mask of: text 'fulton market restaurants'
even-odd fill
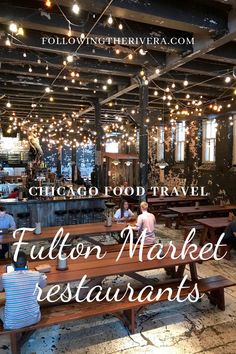
[[[167,0],[7,0],[0,1],[0,354],[96,354],[204,354],[235,354],[236,312],[236,15],[236,0],[195,0],[189,1]]]

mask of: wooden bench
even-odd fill
[[[189,224],[191,225],[187,225],[183,226],[184,233],[183,237],[184,235],[184,240],[186,239],[190,231],[194,228],[196,229],[196,232],[201,231],[199,232],[203,232],[204,228],[204,226],[200,224]]]
[[[19,354],[21,347],[33,332],[38,329],[50,326],[87,318],[108,314],[113,314],[123,321],[132,334],[135,332],[137,325],[137,315],[143,308],[143,307],[156,302],[155,300],[151,301],[145,300],[141,303],[137,301],[130,302],[127,295],[121,302],[109,302],[105,301],[99,302],[99,307],[97,302],[87,303],[88,302],[51,305],[46,306],[41,309],[41,314],[42,314],[40,322],[34,325],[20,329],[14,330],[5,330],[0,326],[0,335],[10,335],[12,354]],[[221,276],[215,276],[197,280],[199,292],[207,294],[211,303],[217,306],[220,310],[225,310],[224,288],[235,285],[233,282]],[[164,292],[157,302],[168,301],[168,291],[164,291],[164,289],[171,288],[173,291],[173,298],[177,293],[180,282],[178,281],[173,281],[168,283],[163,284],[156,288],[156,292],[160,287]],[[181,297],[186,297],[194,288],[195,282],[188,281],[189,288],[183,288],[181,292]],[[135,291],[136,296],[142,288]]]
[[[178,216],[178,214],[164,214],[163,213],[162,218],[164,218],[165,222],[165,226],[169,228],[173,227],[172,226],[172,223],[175,221]]]

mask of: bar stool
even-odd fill
[[[65,210],[57,210],[55,211],[56,219],[56,225],[60,226],[64,226],[66,224],[65,221],[65,217],[67,213],[67,211]]]
[[[30,227],[30,212],[20,212],[22,213],[17,213],[17,220],[18,228],[26,227]]]
[[[83,223],[81,224],[92,222],[93,216],[93,209],[89,208],[85,208],[87,209],[81,209],[80,212],[80,223]]]
[[[69,209],[69,224],[78,224],[78,220],[80,211],[79,209]]]

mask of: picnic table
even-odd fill
[[[188,196],[184,197],[172,196],[166,196],[164,197],[148,197],[148,202],[150,205],[154,204],[158,206],[159,205],[168,204],[166,205],[177,204],[193,204],[196,202],[207,201],[208,199],[208,197],[202,196]]]
[[[208,236],[210,240],[214,245],[217,241],[219,233],[223,232],[229,224],[230,222],[227,217],[219,217],[217,218],[205,218],[195,219],[196,222],[204,226],[204,232],[203,232],[200,240],[200,244],[203,245]]]
[[[225,214],[225,215],[229,212],[233,210],[236,210],[236,205],[226,205],[222,206],[218,205],[203,205],[205,206],[194,207],[196,206],[176,207],[172,207],[168,209],[178,215],[176,223],[176,228],[178,228],[180,224],[185,225],[186,225],[189,217],[198,215],[201,216],[205,216],[220,214]]]
[[[186,266],[189,266],[191,278],[187,280],[186,286],[181,289],[181,297],[187,297],[197,283],[200,294],[206,293],[212,303],[218,306],[221,310],[225,310],[224,288],[235,284],[222,276],[214,276],[201,279],[198,278],[197,268],[197,264],[200,260],[199,253],[202,248],[198,247],[193,255],[197,258],[193,260],[189,251],[187,251],[186,255],[177,259],[171,259],[171,251],[167,252],[168,245],[162,250],[167,253],[166,257],[162,259],[154,259],[148,260],[147,255],[150,249],[148,246],[143,251],[143,261],[139,261],[139,249],[136,249],[134,256],[130,258],[128,249],[124,250],[119,260],[116,261],[120,250],[109,251],[104,258],[100,259],[96,258],[95,254],[91,254],[87,259],[79,258],[76,260],[68,260],[68,269],[63,271],[57,270],[57,260],[29,261],[29,269],[34,270],[36,266],[47,263],[51,265],[51,270],[47,275],[49,285],[79,281],[86,274],[90,281],[85,286],[92,286],[108,276],[125,274],[137,280],[141,283],[142,287],[135,290],[136,291],[142,290],[145,284],[153,284],[152,280],[148,279],[144,276],[136,273],[144,271],[164,268],[171,269],[171,279],[160,282],[154,278],[155,290],[162,289],[163,293],[158,300],[152,299],[153,300],[146,299],[141,303],[137,300],[130,302],[129,297],[125,295],[121,302],[103,300],[98,304],[95,300],[92,304],[86,301],[79,303],[71,302],[66,304],[62,303],[53,305],[51,304],[42,307],[42,316],[40,322],[34,325],[22,329],[7,331],[0,327],[0,334],[9,334],[11,338],[12,353],[17,354],[22,343],[31,333],[37,329],[53,325],[110,313],[115,315],[122,320],[132,333],[135,333],[138,313],[146,306],[157,301],[160,302],[168,300],[168,292],[166,290],[171,288],[175,297],[183,279]],[[176,255],[180,254],[182,249],[181,245],[176,247]],[[214,256],[211,250],[205,256],[210,259]],[[5,266],[0,266],[0,275],[5,272]],[[17,337],[18,333],[22,335],[21,341]]]
[[[102,221],[98,223],[92,223],[72,225],[57,226],[47,227],[42,228],[42,231],[40,235],[37,235],[32,232],[26,231],[24,235],[24,241],[29,242],[49,241],[53,239],[61,226],[62,228],[63,226],[64,234],[69,233],[70,237],[74,238],[79,237],[84,239],[95,244],[102,245],[99,241],[93,239],[89,236],[99,236],[102,234],[121,232],[127,225],[127,223],[113,222],[110,227],[106,227]],[[12,232],[7,232],[9,233],[4,233],[0,234],[0,244],[13,244],[18,239],[14,239]]]

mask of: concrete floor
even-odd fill
[[[226,302],[226,311],[222,312],[210,304],[206,296],[197,304],[171,302],[158,304],[150,306],[140,314],[138,321],[138,332],[134,335],[130,335],[127,330],[117,318],[109,315],[75,322],[60,326],[55,326],[36,331],[22,349],[22,354],[30,354],[35,353],[39,354],[58,353],[83,354],[109,354],[113,353],[132,354],[163,354],[211,354],[222,352],[226,354],[236,354],[236,286],[225,290]],[[236,264],[236,252],[233,251],[231,260],[205,262],[198,266],[199,275],[203,277],[217,274],[221,274],[236,282],[235,268]],[[165,243],[171,239],[179,242],[182,238],[182,232],[171,229],[166,229],[162,224],[157,228],[158,240],[160,236]],[[8,336],[0,336],[0,354],[6,354],[10,353]],[[104,287],[111,282],[122,285],[129,279],[125,277],[111,277],[104,283]],[[163,278],[167,276],[162,272],[150,271],[152,272],[144,272],[145,276]]]

